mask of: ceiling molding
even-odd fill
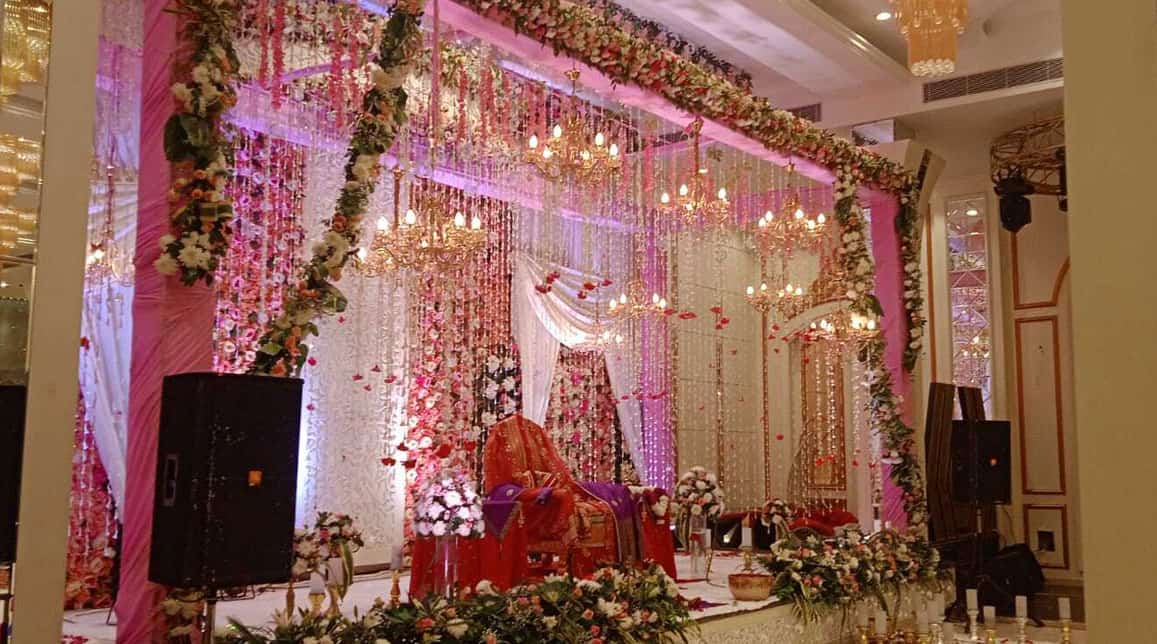
[[[787,6],[820,29],[844,43],[846,47],[865,62],[877,67],[898,81],[911,82],[914,78],[907,68],[882,51],[863,36],[821,9],[809,0],[780,0],[780,3]]]

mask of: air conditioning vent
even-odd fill
[[[787,110],[788,111],[798,117],[806,119],[814,123],[822,120],[822,104],[817,103]]]
[[[924,99],[925,103],[977,94],[1063,78],[1063,57],[1051,60],[1042,61],[974,74],[966,76],[927,83],[924,86]]]

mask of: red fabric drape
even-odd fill
[[[120,584],[116,608],[118,623],[118,644],[138,644],[161,641],[157,607],[165,591],[148,581],[156,455],[162,379],[165,375],[193,371],[209,371],[212,367],[212,333],[215,305],[214,291],[202,285],[186,288],[178,279],[161,276],[152,266],[160,252],[159,237],[169,232],[169,205],[170,168],[163,151],[164,124],[174,109],[170,89],[173,80],[171,66],[178,46],[177,17],[164,11],[168,0],[146,0],[145,5],[143,56],[138,223],[135,254],[136,284],[132,310],[134,323],[128,427],[126,473],[126,496],[123,511],[123,540]]]

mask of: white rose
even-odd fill
[[[438,521],[433,524],[431,531],[434,536],[445,536],[447,532],[447,526],[445,522],[441,521]]]
[[[159,256],[157,260],[154,261],[154,268],[163,275],[172,275],[177,273],[179,269],[179,266],[176,260],[170,255],[166,253]]]
[[[485,596],[492,596],[498,594],[496,589],[492,582],[488,580],[481,580],[477,585],[475,589],[477,594]]]
[[[456,507],[462,504],[462,498],[458,491],[450,490],[444,496],[444,501],[448,507]]]
[[[183,83],[173,83],[171,87],[171,92],[176,100],[182,104],[186,110],[190,110],[193,97],[191,90]]]

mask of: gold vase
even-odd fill
[[[340,604],[341,602],[341,597],[336,586],[331,586],[327,588],[330,600],[329,608],[327,612],[327,616],[332,618],[341,616]]]
[[[286,593],[286,618],[292,618],[295,612],[296,605],[295,604],[295,587],[294,580],[291,578]]]

